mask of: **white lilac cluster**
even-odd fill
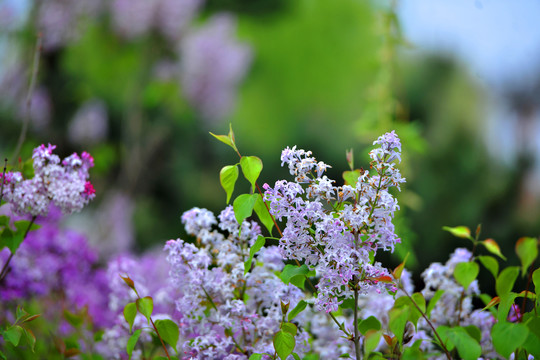
[[[385,290],[391,285],[379,279],[389,279],[389,272],[378,263],[372,260],[378,249],[393,251],[395,244],[401,242],[396,234],[392,223],[394,212],[399,209],[397,201],[389,191],[391,187],[399,187],[405,180],[395,166],[395,160],[400,161],[401,143],[394,131],[380,137],[373,143],[381,146],[370,152],[371,166],[376,172],[362,171],[354,187],[349,185],[335,186],[335,181],[328,178],[324,173],[330,166],[313,158],[310,151],[298,150],[294,147],[283,150],[281,160],[288,165],[291,175],[295,176],[295,181],[291,182],[283,180],[276,182],[273,188],[265,184],[264,199],[270,203],[270,212],[279,220],[286,219],[286,225],[279,245],[283,258],[303,261],[320,276],[316,304],[319,310],[336,311],[343,298],[351,298],[355,288],[365,294],[369,289],[375,288],[379,291]]]
[[[443,294],[438,301],[432,311],[430,319],[433,325],[437,327],[442,325],[451,326],[459,325],[464,326],[473,325],[479,328],[482,334],[481,344],[483,356],[487,358],[497,357],[490,339],[490,331],[496,320],[489,311],[474,310],[472,302],[473,296],[480,294],[477,280],[474,280],[465,291],[461,285],[457,283],[453,275],[456,265],[461,262],[467,262],[472,260],[472,254],[469,250],[462,248],[458,248],[451,255],[449,260],[443,265],[440,263],[432,263],[422,274],[425,285],[422,293],[428,302],[431,299],[437,290],[444,290]],[[430,328],[422,318],[419,322],[419,327],[429,333],[431,333]],[[430,342],[424,342],[424,345],[429,346]]]
[[[303,298],[303,292],[294,286],[285,284],[272,272],[283,269],[284,265],[276,247],[262,248],[258,255],[259,259],[263,259],[263,263],[257,263],[251,271],[244,275],[244,262],[249,255],[249,247],[254,244],[260,232],[260,227],[255,222],[243,221],[241,228],[235,219],[231,205],[219,214],[219,224],[213,213],[205,209],[195,208],[183,214],[182,220],[188,233],[196,237],[196,244],[191,244],[180,239],[168,241],[165,247],[171,267],[170,276],[179,295],[175,304],[180,315],[180,331],[186,340],[182,346],[186,359],[214,359],[219,360],[248,359],[252,353],[274,353],[272,341],[274,335],[279,329],[282,316],[280,302],[289,303],[291,310]],[[300,328],[297,337],[295,352],[301,356],[308,348],[308,334]],[[221,232],[212,226],[217,225]],[[271,359],[265,355],[262,359]]]
[[[52,153],[56,146],[50,145],[46,146],[42,144],[33,150],[33,161],[34,177],[30,179],[23,179],[21,172],[10,172],[0,176],[0,183],[3,183],[3,199],[10,203],[13,211],[20,215],[29,214],[34,216],[47,214],[52,203],[60,208],[65,215],[80,210],[95,197],[95,191],[93,185],[88,181],[90,168],[95,165],[91,154],[84,152],[80,156],[75,153],[61,161],[59,157]]]

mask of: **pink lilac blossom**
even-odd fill
[[[336,311],[343,299],[353,297],[353,286],[365,293],[372,287],[384,292],[393,285],[377,280],[391,276],[389,272],[378,263],[370,260],[370,254],[375,254],[378,250],[393,251],[394,247],[400,240],[395,233],[392,221],[394,213],[399,207],[396,200],[389,191],[392,187],[398,188],[405,180],[395,166],[395,160],[400,160],[401,145],[396,134],[392,132],[384,135],[374,142],[378,147],[370,152],[371,166],[376,172],[372,175],[367,171],[363,171],[354,187],[347,185],[335,187],[335,181],[328,178],[324,173],[330,166],[316,160],[310,151],[287,147],[281,154],[282,165],[287,164],[291,175],[295,177],[294,183],[283,180],[277,181],[272,189],[267,183],[263,186],[265,190],[264,199],[270,203],[270,212],[279,220],[286,219],[286,225],[279,245],[283,258],[303,261],[320,276],[316,304],[319,310]]]
[[[235,100],[235,90],[246,72],[251,59],[251,53],[248,46],[237,41],[234,37],[236,26],[234,19],[227,15],[216,15],[208,20],[203,26],[187,34],[180,44],[180,78],[183,93],[193,106],[200,112],[204,119],[211,121],[221,120],[231,113]]]
[[[58,206],[66,214],[79,211],[95,197],[95,191],[92,185],[88,180],[89,176],[89,169],[94,166],[93,159],[90,154],[83,152],[80,157],[75,153],[60,162],[60,158],[52,152],[57,147],[49,144],[49,146],[42,145],[34,149],[32,159],[33,157],[34,178],[24,180],[19,172],[8,172],[3,180],[4,186],[3,198],[11,204],[14,212],[21,215],[28,214],[35,216],[47,214],[51,204]]]
[[[280,301],[289,302],[292,309],[302,298],[304,294],[296,287],[284,284],[272,271],[284,267],[283,262],[276,257],[276,248],[262,249],[259,256],[271,260],[268,265],[259,263],[244,276],[244,262],[249,254],[249,248],[256,240],[261,230],[255,222],[244,221],[241,226],[241,235],[239,235],[240,226],[236,221],[231,205],[218,215],[219,223],[211,212],[205,209],[195,208],[183,214],[182,220],[188,232],[196,237],[196,244],[188,243],[180,239],[168,241],[164,249],[168,252],[168,261],[171,266],[170,276],[180,294],[176,302],[177,309],[182,316],[180,323],[180,330],[186,339],[182,346],[185,358],[200,359],[248,359],[251,353],[273,353],[272,338],[280,326],[281,316]],[[308,349],[307,334],[301,329],[297,338],[296,352],[300,355]],[[212,227],[216,225],[225,235]],[[265,354],[264,359],[270,359]]]

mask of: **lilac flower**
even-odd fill
[[[4,183],[4,199],[12,205],[13,209],[17,214],[46,215],[51,203],[61,208],[62,212],[66,214],[81,210],[86,204],[95,197],[95,191],[92,185],[88,180],[89,175],[88,171],[94,165],[92,157],[84,151],[81,157],[74,153],[60,163],[60,158],[52,152],[56,146],[50,145],[42,145],[34,149],[33,156],[34,178],[23,180],[21,174],[17,172],[7,174]]]
[[[104,101],[93,99],[84,103],[76,113],[68,126],[68,135],[71,142],[76,144],[89,145],[98,143],[104,139],[107,135],[108,120],[107,115],[107,111]]]
[[[229,114],[233,108],[235,89],[244,75],[251,60],[251,54],[249,48],[245,45],[240,43],[233,37],[236,25],[232,17],[223,15],[213,17],[202,27],[186,35],[180,45],[180,55],[181,61],[180,66],[182,90],[190,103],[198,109],[205,119],[215,121],[223,118]]]
[[[199,359],[248,359],[250,353],[273,353],[272,338],[279,328],[281,320],[280,301],[289,302],[293,308],[303,297],[302,291],[291,285],[284,284],[272,271],[282,269],[284,265],[275,248],[262,249],[260,256],[269,261],[254,267],[251,272],[244,276],[244,260],[249,254],[249,246],[254,243],[261,230],[257,223],[246,221],[242,223],[240,236],[240,226],[236,221],[230,205],[217,217],[221,221],[217,224],[214,215],[206,209],[195,208],[185,213],[182,218],[188,232],[197,238],[196,246],[180,239],[168,241],[164,249],[169,253],[167,259],[171,267],[170,276],[179,295],[176,302],[177,310],[181,315],[180,330],[185,338],[183,349],[186,358]],[[296,351],[299,355],[308,350],[307,333],[300,329]],[[215,225],[228,234],[225,235],[211,228]]]
[[[390,187],[397,187],[405,181],[395,167],[394,160],[399,160],[401,146],[398,138],[393,131],[382,136],[373,144],[381,145],[370,152],[371,166],[376,173],[363,172],[354,187],[348,185],[335,187],[335,181],[323,174],[330,166],[316,160],[310,151],[288,147],[283,150],[281,157],[282,165],[287,164],[291,175],[295,177],[295,182],[281,181],[276,182],[273,188],[266,184],[264,199],[270,203],[270,212],[279,220],[286,219],[286,225],[279,245],[283,258],[303,261],[320,276],[316,304],[319,309],[327,312],[336,311],[343,299],[352,297],[355,289],[365,292],[373,288],[383,291],[389,288],[394,290],[393,285],[377,280],[389,277],[390,273],[378,263],[374,263],[369,254],[375,254],[378,250],[393,251],[395,244],[400,242],[392,223],[394,212],[399,209],[397,201],[389,192]]]
[[[97,253],[89,246],[86,238],[73,230],[61,229],[59,223],[61,217],[59,208],[52,207],[48,210],[49,216],[45,218],[40,217],[35,221],[42,227],[29,233],[10,263],[10,271],[0,286],[0,301],[19,301],[25,299],[63,299],[63,306],[59,302],[49,310],[59,313],[63,310],[62,306],[69,311],[76,312],[86,306],[96,328],[109,325],[109,314],[106,307],[108,289],[103,272],[93,269],[97,263]],[[0,264],[4,264],[11,252],[6,248],[0,251]]]

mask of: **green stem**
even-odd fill
[[[9,271],[9,264],[15,253],[11,252],[9,256],[0,273],[0,283],[3,281]],[[27,236],[37,216],[35,214],[31,219],[31,220],[25,232],[23,238],[23,242]]]

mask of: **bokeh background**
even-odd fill
[[[166,240],[183,236],[180,214],[196,205],[218,212],[225,206],[225,194],[219,184],[219,169],[239,161],[235,153],[208,134],[226,134],[231,123],[241,153],[262,157],[264,166],[261,182],[273,182],[289,175],[280,165],[280,150],[289,145],[312,150],[317,158],[332,165],[330,176],[338,181],[346,167],[345,150],[354,148],[356,167],[366,166],[372,141],[384,132],[395,129],[403,141],[402,170],[408,182],[399,196],[402,209],[395,222],[404,244],[389,261],[395,265],[410,250],[409,267],[418,273],[433,261],[445,262],[449,251],[469,244],[441,230],[443,225],[482,225],[482,238],[495,238],[506,254],[512,254],[515,241],[522,236],[538,236],[540,227],[540,29],[537,25],[540,7],[537,1],[457,0],[453,1],[281,0],[46,0],[42,1],[0,0],[0,154],[12,162],[30,157],[32,148],[41,143],[55,143],[60,156],[87,150],[95,157],[96,165],[91,174],[98,196],[88,209],[65,220],[67,225],[86,233],[104,258],[127,251],[141,252],[162,245]],[[17,140],[26,121],[28,126],[24,144],[16,155]],[[250,189],[247,182],[239,183],[235,196]],[[28,91],[34,70],[38,70],[34,90]]]

